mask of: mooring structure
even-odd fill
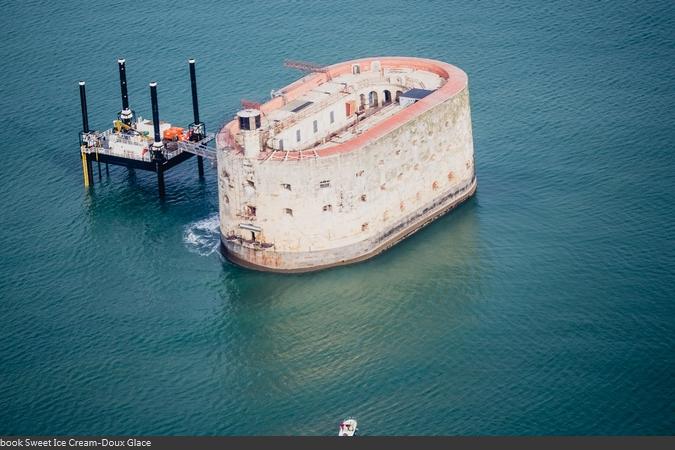
[[[82,162],[84,185],[89,187],[94,185],[93,162],[97,163],[99,179],[101,179],[101,164],[105,164],[107,172],[109,164],[148,171],[156,173],[159,197],[165,196],[164,172],[196,155],[199,178],[204,176],[204,158],[215,160],[215,149],[207,146],[214,138],[215,134],[206,132],[205,124],[200,120],[197,91],[195,59],[188,59],[193,110],[193,121],[187,128],[177,127],[165,122],[160,122],[157,91],[158,83],[153,81],[149,85],[153,120],[143,119],[130,107],[126,76],[126,61],[119,58],[118,63],[122,108],[113,122],[113,127],[102,131],[91,130],[89,126],[85,81],[79,81],[79,88],[82,117],[82,130],[80,134],[80,154]]]

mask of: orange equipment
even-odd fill
[[[163,132],[163,139],[170,141],[179,141],[177,140],[183,141],[187,139],[186,135],[183,128],[177,127],[170,127]]]

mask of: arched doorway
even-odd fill
[[[369,107],[373,108],[378,106],[378,93],[375,91],[371,91],[369,94]]]
[[[366,98],[365,94],[361,94],[360,97],[360,103],[359,110],[364,110],[366,106]]]
[[[397,89],[395,96],[395,101],[398,102],[400,101],[400,96],[402,93],[402,91],[398,90]]]
[[[360,74],[360,66],[357,64],[356,64],[352,66],[352,70],[353,74]]]
[[[385,105],[391,103],[391,92],[388,90],[384,90],[384,103]]]

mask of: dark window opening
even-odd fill
[[[384,104],[388,104],[391,103],[391,93],[389,90],[385,90],[384,93]]]
[[[372,107],[377,107],[378,105],[378,95],[376,91],[371,91],[369,94],[369,105],[372,109]]]

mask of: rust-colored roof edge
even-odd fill
[[[287,159],[297,160],[317,156],[324,157],[353,151],[366,145],[380,138],[439,104],[463,91],[468,86],[468,77],[464,71],[453,65],[440,61],[431,59],[411,57],[368,57],[338,63],[326,67],[327,73],[319,72],[308,75],[292,83],[281,90],[288,103],[331,78],[351,72],[353,64],[359,64],[361,72],[370,70],[372,62],[379,61],[382,68],[411,68],[432,72],[446,79],[446,83],[434,92],[346,142],[318,150],[310,149],[294,151],[289,151]],[[261,105],[261,112],[266,113],[282,107],[285,103],[283,97],[277,97]],[[237,132],[238,122],[234,120],[225,125],[218,134],[227,133],[231,136]],[[268,156],[263,154],[259,157],[263,159]]]

